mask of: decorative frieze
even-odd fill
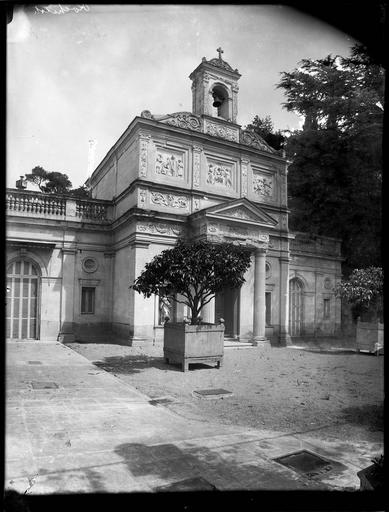
[[[180,235],[183,231],[183,227],[180,225],[174,224],[147,222],[149,223],[138,223],[136,228],[138,233],[139,232],[154,234],[159,234],[172,236],[176,236]]]
[[[272,177],[265,176],[261,174],[253,172],[253,191],[258,195],[265,197],[273,197],[273,181]]]
[[[156,156],[155,173],[161,175],[177,178],[184,179],[184,164],[181,156],[177,154],[171,153],[169,154],[158,151]]]
[[[253,131],[249,130],[241,130],[240,135],[240,142],[243,144],[257,148],[257,149],[271,153],[275,153],[275,150],[268,145],[260,136]]]
[[[147,193],[146,189],[139,188],[138,191],[138,202],[141,207],[144,207],[146,203],[146,193]]]
[[[287,178],[286,174],[282,174],[281,172],[280,179],[280,191],[282,205],[287,203]]]
[[[171,208],[186,209],[188,208],[188,198],[184,196],[179,196],[171,194],[166,194],[158,192],[151,192],[151,203]]]
[[[201,161],[201,154],[202,148],[199,146],[193,146],[193,186],[197,188],[201,187],[200,186],[200,181]]]
[[[242,219],[249,220],[253,220],[257,221],[258,219],[254,214],[250,215],[250,213],[245,209],[238,207],[234,208],[228,209],[227,213],[228,217],[232,217]]]
[[[148,157],[147,159],[148,151],[148,144],[151,138],[150,135],[147,135],[141,134],[139,138],[140,143],[139,160],[139,176],[143,177],[147,176],[147,169]]]
[[[164,122],[167,124],[178,127],[197,131],[201,131],[201,119],[191,113],[185,112],[177,112],[179,113],[170,114],[168,118]]]
[[[209,163],[208,166],[207,183],[211,185],[216,185],[228,188],[232,188],[232,167],[218,163],[219,164]]]
[[[249,160],[245,159],[241,159],[241,185],[242,195],[243,197],[247,196],[248,192],[248,168]]]
[[[267,243],[269,242],[269,235],[265,233],[260,232],[258,229],[254,229],[250,227],[233,226],[222,223],[211,223],[207,224],[202,224],[200,227],[200,234],[223,235],[229,238],[235,237],[236,238],[254,240]]]
[[[324,279],[324,288],[327,290],[331,290],[333,287],[331,279],[327,277],[327,278]]]
[[[238,142],[238,130],[230,128],[221,124],[219,124],[206,120],[205,133],[209,134],[209,135],[225,139],[236,142]]]

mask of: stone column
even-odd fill
[[[265,291],[265,285],[266,273],[265,260],[266,250],[258,247],[255,251],[254,287],[254,306],[253,329],[253,340],[257,345],[267,341],[265,335]]]
[[[279,308],[279,321],[280,325],[279,329],[279,344],[282,346],[291,345],[291,338],[289,332],[289,264],[290,260],[289,257],[280,257],[279,261],[280,265],[280,285]]]
[[[74,326],[73,324],[74,320],[74,290],[75,268],[75,263],[76,249],[64,248],[62,250],[62,282],[61,305],[61,319],[60,332],[58,336],[58,341],[63,342],[70,342],[75,341],[75,338],[73,330]]]

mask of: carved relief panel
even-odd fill
[[[149,143],[151,139],[151,135],[140,131],[139,136],[139,177],[146,177],[148,173],[148,159]]]
[[[181,181],[185,181],[187,169],[186,160],[187,160],[185,152],[171,149],[166,147],[161,147],[157,146],[156,148],[155,157],[154,174],[156,178],[161,178],[165,180],[169,178],[177,179]]]
[[[269,198],[273,198],[274,186],[273,177],[254,171],[253,174],[253,191],[256,195]]]
[[[277,173],[269,169],[266,169],[251,165],[251,171],[249,174],[251,178],[248,185],[249,191],[248,195],[252,200],[260,202],[272,202],[276,201],[278,195],[277,192]]]
[[[200,187],[201,164],[201,161],[202,147],[195,145],[194,145],[192,149],[193,153],[193,160],[192,164],[193,172],[193,187],[198,188]]]
[[[249,160],[247,159],[242,158],[241,161],[241,195],[245,198],[248,194],[248,170]]]
[[[204,174],[204,186],[211,191],[220,192],[224,194],[236,194],[238,185],[237,181],[237,166],[236,162],[230,161],[223,159],[219,159],[215,157],[207,156],[206,161],[206,168]]]
[[[150,194],[150,205],[152,206],[156,205],[163,208],[172,209],[178,213],[185,213],[189,212],[190,208],[190,202],[188,197],[181,195],[177,194],[173,194],[151,191]]]

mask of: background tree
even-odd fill
[[[84,185],[81,186],[75,189],[70,190],[69,193],[70,196],[82,199],[87,199],[91,197],[91,194],[89,189]]]
[[[32,170],[30,174],[26,174],[25,177],[26,180],[37,185],[42,192],[56,194],[63,194],[68,192],[71,188],[72,184],[67,175],[60,172],[55,172],[47,171],[40,166],[35,166]]]
[[[352,48],[350,58],[328,56],[318,60],[304,59],[298,68],[290,73],[283,73],[278,87],[284,89],[286,97],[285,108],[304,117],[303,129],[294,131],[288,139],[286,149],[290,162],[288,178],[289,190],[290,229],[343,238],[342,252],[346,259],[342,269],[346,274],[354,268],[381,264],[381,209],[383,112],[384,94],[384,69],[372,62],[363,45],[357,45]]]
[[[251,123],[246,126],[246,129],[252,130],[265,140],[270,146],[277,150],[283,148],[285,140],[285,136],[284,136],[282,131],[279,130],[275,131],[273,123],[271,117],[268,115],[263,118],[256,116]]]
[[[153,294],[187,305],[191,311],[191,324],[199,324],[199,315],[202,308],[215,297],[216,293],[226,288],[238,288],[245,282],[244,274],[251,264],[250,254],[247,250],[231,244],[214,244],[204,241],[191,242],[178,241],[177,245],[171,249],[167,249],[155,257],[151,262],[146,264],[145,269],[135,281],[133,289],[148,298]]]
[[[90,198],[90,193],[87,187],[84,185],[72,190],[72,184],[68,176],[64,173],[47,171],[40,166],[37,166],[32,169],[31,173],[25,175],[26,180],[38,186],[41,192],[55,194],[68,195],[80,198]]]
[[[44,192],[44,186],[48,180],[48,172],[40,166],[35,166],[32,170],[30,174],[26,174],[25,177],[26,180],[38,186],[41,191]]]
[[[367,313],[373,316],[373,320],[380,319],[381,323],[383,320],[383,271],[381,267],[369,267],[365,269],[355,269],[346,280],[342,280],[335,288],[335,294],[343,299],[347,302],[352,305],[352,310],[354,319]]]

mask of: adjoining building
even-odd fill
[[[239,72],[222,59],[220,50],[219,57],[202,61],[191,74],[193,101],[192,112],[178,112],[166,115],[154,115],[147,110],[135,118],[97,167],[88,181],[93,198],[89,200],[72,198],[17,189],[7,189],[7,302],[6,335],[8,339],[55,340],[124,339],[131,345],[162,338],[165,305],[157,297],[145,298],[130,288],[148,261],[165,249],[173,246],[179,237],[238,243],[252,250],[252,264],[246,275],[246,283],[238,290],[225,290],[206,306],[202,316],[205,321],[216,321],[221,317],[225,318],[226,336],[258,344],[269,340],[275,344],[287,344],[293,338],[337,335],[341,326],[341,302],[334,296],[333,287],[341,278],[340,240],[290,232],[288,228],[287,181],[287,162],[284,152],[274,150],[261,137],[237,124]],[[182,320],[187,313],[182,305],[171,309],[170,314],[174,320]]]

